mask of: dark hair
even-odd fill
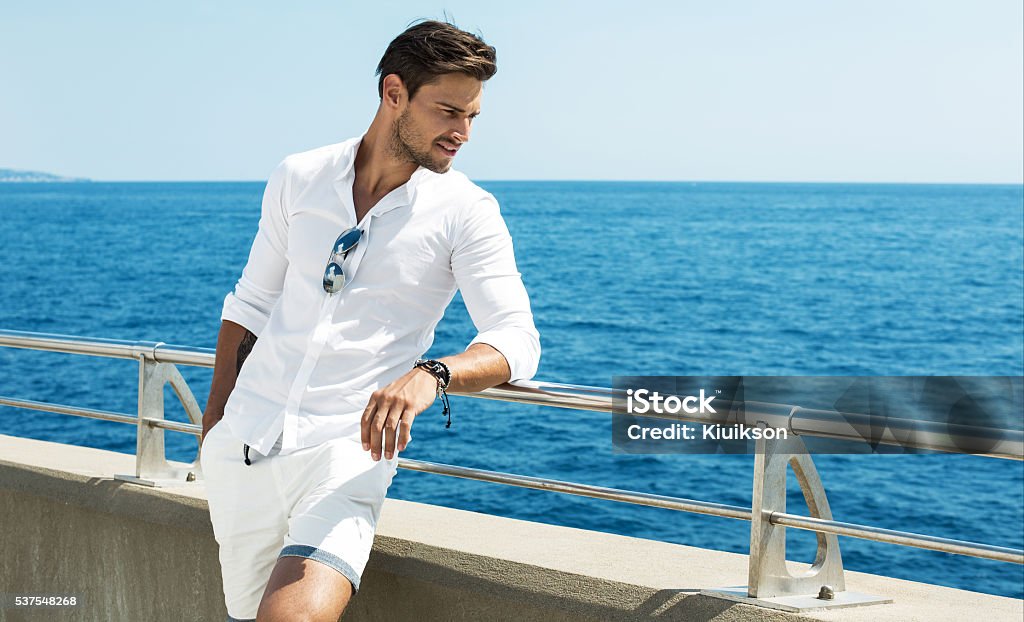
[[[450,73],[462,73],[486,81],[496,73],[496,51],[478,36],[464,31],[449,23],[436,21],[423,21],[410,27],[391,42],[377,66],[379,96],[383,97],[383,82],[387,75],[396,74],[401,78],[411,99],[422,86],[433,82],[442,75]]]

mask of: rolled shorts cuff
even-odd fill
[[[338,556],[322,549],[307,545],[290,545],[283,548],[279,557],[293,556],[311,559],[324,564],[334,569],[349,579],[353,586],[353,593],[357,592],[359,588],[360,579],[359,575],[350,564]]]
[[[255,618],[244,619],[234,618],[229,613],[226,619],[226,622],[255,622]]]

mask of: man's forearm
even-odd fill
[[[451,372],[451,379],[448,390],[452,392],[475,392],[507,382],[511,376],[510,368],[504,356],[497,350],[491,346],[483,343],[474,343],[465,351],[457,355],[446,357],[439,359],[448,366]]]
[[[214,373],[210,392],[204,413],[204,428],[208,429],[223,416],[224,407],[234,387],[238,374],[245,359],[249,354],[257,339],[253,333],[244,327],[228,320],[224,320],[218,335]]]
[[[382,454],[390,460],[397,451],[404,450],[411,437],[412,420],[435,400],[436,377],[422,367],[416,367],[401,377],[373,392],[364,410],[360,425],[363,450],[371,451],[372,460],[379,460]],[[507,382],[511,377],[511,369],[503,354],[493,347],[483,343],[475,343],[460,354],[442,358],[442,362],[448,366],[451,375],[447,391],[464,393],[477,392]]]

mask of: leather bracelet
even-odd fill
[[[435,378],[437,382],[437,396],[442,399],[443,410],[442,415],[447,417],[446,429],[451,427],[451,418],[449,401],[446,392],[451,380],[451,372],[447,365],[437,360],[418,359],[414,365],[414,368],[419,368],[424,370]]]
[[[440,389],[444,390],[448,388],[451,378],[451,374],[450,370],[446,364],[437,360],[418,359],[414,366],[425,370],[437,379]]]

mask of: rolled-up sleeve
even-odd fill
[[[227,294],[223,303],[221,320],[229,320],[246,328],[258,336],[268,321],[271,311],[280,296],[288,264],[286,252],[288,223],[284,198],[286,179],[286,163],[282,162],[271,174],[264,192],[258,230],[252,245],[246,265],[233,291]]]
[[[537,371],[541,352],[539,334],[535,327],[528,295],[516,265],[511,236],[501,215],[497,201],[490,196],[467,207],[457,226],[452,255],[452,268],[456,282],[478,334],[469,344],[485,343],[497,349],[505,358],[511,370],[511,380],[531,379]]]

